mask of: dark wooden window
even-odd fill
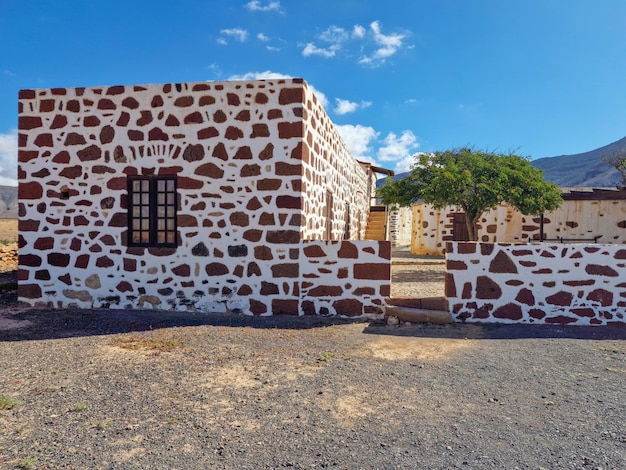
[[[129,246],[162,247],[177,247],[177,193],[175,176],[133,176],[128,178],[128,201],[129,206],[128,217]]]
[[[461,212],[457,213],[453,213],[453,241],[469,241],[469,232],[467,228],[466,219],[466,214]]]

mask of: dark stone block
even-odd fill
[[[363,315],[363,303],[356,299],[341,299],[333,302],[333,307],[338,315],[349,317],[359,316]]]
[[[277,284],[264,281],[262,281],[261,285],[261,289],[260,291],[261,295],[276,295],[280,293],[279,289]]]
[[[272,250],[269,247],[265,246],[258,246],[254,247],[254,255],[255,259],[260,260],[272,260],[273,258]]]
[[[266,240],[268,243],[279,244],[298,243],[300,240],[300,232],[293,230],[279,230],[275,231],[268,231],[266,234]]]
[[[304,90],[301,86],[297,88],[282,88],[279,95],[279,104],[286,105],[295,103],[304,104]]]
[[[248,247],[245,245],[235,245],[231,246],[228,246],[228,253],[230,257],[244,257],[248,255]]]
[[[48,262],[51,266],[64,267],[68,267],[70,260],[70,255],[65,253],[60,253],[57,252],[48,254],[47,258]]]
[[[613,293],[604,289],[596,289],[591,292],[587,295],[587,300],[598,302],[602,306],[611,306],[613,303]]]
[[[464,261],[447,259],[449,260],[446,260],[446,268],[448,271],[453,270],[467,270],[467,265]]]
[[[570,292],[560,291],[550,296],[546,297],[546,302],[552,305],[565,306],[570,306],[572,303],[573,296]]]
[[[42,297],[42,292],[41,287],[37,284],[19,284],[17,292],[18,297],[22,298],[33,299],[37,299]]]
[[[205,257],[209,256],[210,252],[206,246],[203,242],[200,242],[192,248],[191,252],[193,256]]]
[[[476,283],[476,298],[481,299],[499,299],[502,295],[501,289],[497,283],[490,278],[486,276],[478,276]]]
[[[516,268],[515,264],[507,254],[503,251],[499,251],[493,259],[490,264],[489,271],[492,273],[518,273],[517,266]]]
[[[99,267],[103,268],[110,267],[114,266],[116,264],[107,256],[100,256],[96,261],[96,266]]]
[[[340,248],[338,251],[338,258],[343,259],[358,259],[359,255],[358,249],[354,243],[347,241],[342,241]]]
[[[298,278],[300,273],[299,268],[299,264],[293,263],[284,263],[282,264],[278,264],[271,267],[272,274],[274,278]]]
[[[535,304],[535,298],[531,290],[524,288],[519,291],[519,292],[515,299],[515,300],[519,302],[530,306],[534,306]]]
[[[354,265],[354,279],[381,280],[389,281],[391,274],[391,263],[358,263]]]
[[[298,307],[300,302],[296,299],[272,299],[272,314],[277,315],[299,315]]]
[[[221,276],[229,273],[228,267],[223,264],[215,262],[214,263],[210,263],[205,267],[206,273],[210,276]]]
[[[593,264],[590,264],[585,267],[585,271],[590,275],[606,276],[611,277],[618,277],[618,273],[612,268],[610,266]]]
[[[307,295],[313,297],[338,297],[343,295],[344,291],[340,286],[331,286],[323,285],[310,289],[307,293]]]
[[[261,315],[267,313],[267,306],[265,303],[258,301],[254,299],[250,299],[250,312],[254,315]]]
[[[493,312],[493,317],[496,318],[505,319],[513,321],[518,321],[523,318],[523,314],[520,306],[514,303],[510,303],[500,307]]]
[[[316,258],[328,256],[327,255],[326,253],[320,245],[314,244],[308,244],[310,245],[305,245],[303,250],[304,254],[307,258]]]

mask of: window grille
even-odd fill
[[[177,247],[177,193],[175,176],[134,176],[128,178],[128,193],[129,207],[128,212],[129,246],[160,247]]]

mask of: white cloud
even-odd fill
[[[386,59],[395,54],[402,46],[405,35],[401,34],[394,34],[386,35],[382,34],[379,22],[375,21],[370,24],[370,28],[373,34],[375,43],[379,47],[372,55],[361,58],[359,63],[370,65],[378,65],[384,63]]]
[[[268,70],[261,72],[249,72],[245,74],[241,75],[233,75],[227,78],[230,80],[239,80],[243,81],[252,80],[259,80],[282,79],[287,79],[294,78],[293,76],[285,74],[274,72]]]
[[[353,112],[357,110],[359,105],[357,102],[351,102],[348,100],[344,100],[336,97],[336,104],[335,112],[340,115],[347,114]]]
[[[341,99],[336,97],[335,101],[336,101],[335,113],[339,115],[347,114],[355,111],[359,109],[364,109],[370,106],[373,103],[366,101],[362,101],[359,103]]]
[[[390,57],[397,53],[404,45],[406,34],[395,33],[391,34],[383,34],[381,29],[380,22],[378,20],[371,22],[368,29],[358,24],[354,25],[351,30],[333,24],[317,36],[317,42],[308,42],[304,45],[302,53],[304,57],[317,56],[325,58],[334,58],[340,51],[345,50],[346,58],[358,54],[349,46],[357,46],[362,51],[368,51],[363,53],[357,63],[373,66],[381,65]],[[374,50],[370,51],[373,43]],[[369,51],[366,49],[369,42]]]
[[[319,35],[319,39],[326,42],[335,44],[343,42],[347,40],[349,36],[347,32],[342,28],[338,27],[334,25],[332,25],[324,31]]]
[[[374,160],[371,154],[372,150],[371,145],[375,141],[379,134],[373,127],[358,125],[349,125],[336,125],[338,131],[350,151],[354,157],[362,161],[374,162]]]
[[[219,32],[222,34],[233,38],[238,41],[242,43],[246,41],[248,35],[247,31],[241,28],[231,28],[229,29],[223,29]],[[227,43],[226,39],[222,38],[219,38],[218,41],[219,44],[226,45]]]
[[[279,51],[282,50],[278,47],[272,46],[267,45],[269,46],[266,46],[266,49],[273,52]]]
[[[402,160],[413,153],[419,146],[416,136],[409,130],[404,130],[399,137],[391,131],[384,139],[384,146],[380,147],[377,155],[380,160],[386,162],[397,162]]]
[[[259,0],[251,0],[245,5],[249,10],[254,11],[280,11],[280,1],[271,1],[266,5],[262,5]]]
[[[312,42],[307,43],[304,48],[302,54],[305,57],[316,55],[326,58],[334,57],[338,51],[342,48],[343,44],[351,37],[343,28],[333,25],[332,25],[317,36],[319,40],[329,44],[329,47],[318,47]]]
[[[415,162],[415,156],[413,155],[409,155],[411,156],[407,156],[400,160],[396,162],[396,164],[394,170],[396,174],[407,172],[411,170],[411,168]]]
[[[314,43],[307,43],[304,48],[302,54],[305,58],[314,55],[318,55],[322,57],[329,58],[336,56],[336,51],[340,48],[335,45],[332,45],[328,48],[321,48],[317,47]]]
[[[366,33],[366,29],[362,26],[357,24],[358,25],[354,25],[352,33],[352,37],[355,38],[361,39],[365,37]]]
[[[262,33],[258,33],[257,35],[257,39],[259,39],[261,41],[266,42],[270,40],[270,38],[264,34]]]
[[[213,72],[218,76],[222,74],[222,72],[218,64],[214,63],[212,63],[204,67],[205,70],[209,70]]]
[[[0,185],[17,186],[17,159],[18,145],[17,130],[11,130],[8,134],[0,133]]]

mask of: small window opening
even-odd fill
[[[177,189],[175,176],[134,176],[128,178],[128,229],[129,235],[128,246],[159,247],[177,247]]]

